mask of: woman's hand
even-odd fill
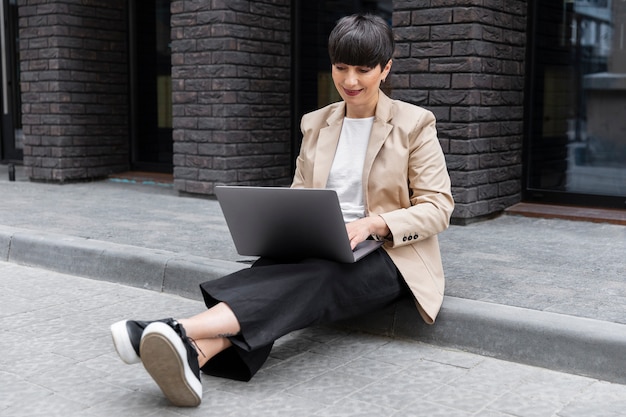
[[[371,235],[386,236],[390,233],[390,231],[386,223],[382,217],[376,215],[374,216],[369,216],[346,224],[347,233],[353,250],[360,243],[368,239]]]

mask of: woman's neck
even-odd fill
[[[370,102],[359,105],[350,104],[346,103],[345,116],[349,118],[366,118],[370,117],[375,116],[376,108],[378,100],[378,94],[375,101]]]
[[[352,107],[347,107],[345,117],[350,118],[358,119],[359,118],[367,118],[375,116],[375,112],[376,108],[375,105],[373,108],[363,109],[356,109]]]

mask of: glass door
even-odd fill
[[[0,161],[22,162],[23,157],[23,134],[21,122],[21,98],[19,74],[19,62],[18,31],[17,27],[18,21],[16,0],[2,0],[0,7],[0,71],[1,77],[0,92],[1,98],[0,104],[2,113],[1,124]]]
[[[170,0],[159,0],[141,1],[131,0],[129,4],[130,32],[131,94],[131,169],[136,170],[169,173],[173,170],[173,149],[172,126],[170,24]]]
[[[621,0],[535,0],[532,10],[533,28],[530,59],[528,136],[526,150],[526,200],[620,208],[626,207],[626,2]]]

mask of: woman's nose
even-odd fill
[[[350,69],[352,70],[347,71],[346,75],[345,80],[346,85],[356,85],[358,82],[358,76],[355,70]]]

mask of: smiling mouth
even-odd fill
[[[353,90],[345,89],[344,87],[344,92],[349,96],[355,96],[359,94],[362,90]]]

